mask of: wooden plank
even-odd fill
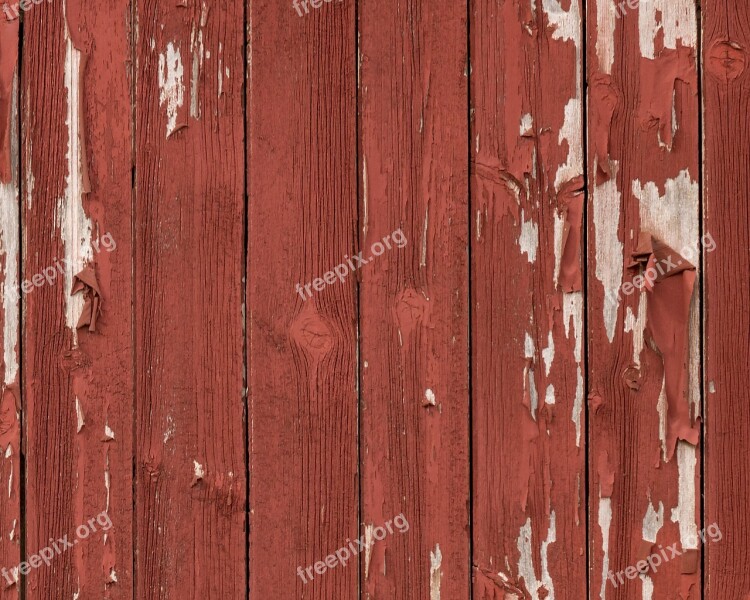
[[[128,66],[130,54],[129,2],[122,0],[86,7],[78,0],[31,5],[24,15],[23,62],[23,280],[24,325],[23,364],[25,476],[25,558],[32,568],[27,576],[26,597],[128,598],[133,596],[132,499],[133,406],[132,379],[131,175],[130,86]],[[51,545],[55,551],[49,565],[34,563],[32,556]],[[54,541],[65,536],[76,546],[72,550]],[[74,277],[82,272],[82,289],[73,290]]]
[[[19,285],[20,262],[19,161],[19,115],[18,108],[19,86],[18,48],[19,42],[19,19],[0,18],[0,259],[3,265],[0,280],[3,308],[0,312],[0,330],[3,342],[2,375],[3,386],[0,407],[0,489],[4,491],[0,509],[0,586],[6,598],[18,598],[20,590],[16,584],[17,574],[14,569],[21,561],[20,551],[21,529],[20,496],[21,471],[20,424],[20,299],[16,293]]]
[[[697,446],[700,431],[699,282],[696,278],[699,265],[699,147],[697,77],[697,23],[695,3],[690,0],[644,2],[635,8],[597,0],[588,9],[588,186],[591,190],[588,214],[588,298],[590,437],[589,444],[590,598],[659,599],[678,595],[685,600],[700,597],[700,543],[696,535],[700,525],[700,450]],[[638,562],[675,544],[680,556],[668,554],[661,564],[637,574]]]
[[[704,384],[706,405],[705,518],[709,536],[706,548],[705,599],[710,600],[725,598],[750,598],[749,550],[744,535],[750,525],[745,507],[750,500],[750,443],[745,432],[748,420],[747,390],[750,383],[747,368],[750,361],[750,306],[747,294],[742,289],[750,277],[750,213],[747,200],[750,195],[750,177],[747,171],[750,131],[747,114],[750,97],[750,73],[748,69],[750,42],[750,7],[745,3],[730,3],[723,0],[710,0],[702,3],[702,20],[704,147],[704,261],[705,269],[704,298]]]
[[[358,538],[356,319],[356,281],[353,275],[329,285],[321,279],[313,289],[310,285],[356,253],[357,194],[356,189],[356,98],[355,3],[300,3],[298,15],[291,3],[257,0],[248,3],[249,34],[248,79],[248,148],[249,238],[247,282],[250,414],[249,439],[251,483],[250,595],[254,598],[357,598],[358,591],[357,558],[304,574],[306,569]]]
[[[243,145],[244,9],[240,1],[163,3],[140,0],[136,3],[136,206],[135,297],[136,413],[137,598],[242,598],[246,593],[246,465],[244,447],[243,323],[242,312],[244,257],[244,149]]]
[[[575,0],[563,6],[554,0],[527,4],[486,0],[471,1],[471,98],[473,114],[471,129],[472,356],[474,599],[483,600],[506,597],[579,599],[586,595],[585,446],[582,254],[583,165],[581,4]]]
[[[410,2],[397,6],[366,0],[360,4],[360,144],[361,248],[367,264],[361,266],[360,361],[362,404],[361,428],[362,510],[366,533],[375,543],[362,560],[364,598],[468,598],[470,582],[469,477],[468,255],[467,32],[466,2]],[[396,515],[401,526],[390,531],[388,524]]]

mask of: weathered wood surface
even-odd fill
[[[132,470],[133,448],[131,227],[131,125],[126,118],[131,106],[129,65],[131,35],[126,19],[129,3],[120,0],[90,7],[74,0],[34,5],[23,15],[21,98],[23,143],[21,161],[23,266],[23,352],[22,385],[25,511],[23,515],[24,583],[26,598],[127,598],[133,596],[133,515]],[[29,558],[65,535],[76,545],[56,556],[48,565],[34,565]],[[87,523],[105,510],[113,526],[91,532]],[[73,286],[81,272],[85,286]],[[81,316],[89,316],[90,325],[82,323]]]
[[[400,6],[365,0],[360,5],[360,59],[359,100],[360,128],[360,248],[371,262],[361,267],[360,306],[360,337],[362,518],[369,533],[401,513],[409,524],[409,531],[396,532],[377,542],[363,562],[362,590],[368,598],[467,598],[470,584],[470,483],[468,268],[468,145],[466,133],[467,95],[467,3],[445,0],[429,3],[413,0]]]
[[[746,400],[750,383],[750,301],[748,290],[750,275],[750,171],[750,128],[748,124],[748,107],[750,103],[750,56],[750,5],[722,0],[710,0],[703,3],[702,41],[703,77],[703,230],[714,241],[704,248],[704,296],[705,308],[703,357],[706,427],[704,524],[717,526],[724,536],[721,541],[706,548],[704,598],[750,598],[750,575],[747,568],[750,559],[747,532],[750,525],[747,507],[750,502],[750,442],[746,432],[750,416]]]
[[[509,2],[473,0],[471,45],[472,277],[472,352],[474,599],[487,600],[528,593],[529,597],[582,598],[586,593],[585,433],[582,245],[583,173],[582,48],[581,5],[575,0],[564,8],[555,1],[522,7]]]
[[[243,109],[244,59],[243,4],[237,0],[220,4],[192,3],[162,3],[140,0],[135,4],[135,208],[134,221],[136,453],[135,461],[136,593],[137,598],[240,598],[246,593],[246,462],[245,457],[243,355],[244,336],[242,279],[244,272],[244,118]]]
[[[357,231],[356,48],[354,3],[328,4],[300,18],[289,4],[263,0],[247,3],[251,27],[247,53],[248,211],[247,316],[249,408],[248,429],[250,484],[250,595],[259,598],[357,598],[360,578],[355,555],[347,567],[336,567],[310,580],[303,571],[360,536],[358,457],[357,273],[328,284],[323,275],[359,252]]]
[[[248,2],[113,0],[90,6],[75,0],[0,2],[0,330],[3,342],[0,420],[0,595],[4,598],[235,598],[553,600],[749,599],[745,528],[750,500],[745,402],[750,348],[746,282],[750,274],[748,194],[748,8],[721,0],[649,1],[485,0],[378,3],[371,0]],[[44,564],[42,553],[66,536],[76,543]],[[83,539],[78,530],[106,512],[107,521]]]
[[[588,116],[588,287],[589,487],[590,598],[660,599],[678,593],[684,599],[701,597],[700,544],[694,539],[700,525],[700,452],[697,446],[701,424],[700,341],[699,214],[699,165],[697,12],[693,1],[642,3],[637,11],[626,7],[624,13],[607,0],[591,3],[587,14]],[[690,551],[633,579],[616,574],[674,543]],[[655,255],[659,268],[648,274],[657,283],[647,292],[637,253],[647,253],[657,238],[670,248]]]

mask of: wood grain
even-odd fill
[[[360,354],[362,405],[360,445],[362,477],[362,519],[370,535],[399,514],[409,522],[409,531],[396,530],[375,544],[363,560],[363,598],[467,598],[470,583],[469,476],[468,258],[467,65],[467,8],[465,2],[408,2],[397,7],[367,0],[360,4],[360,228],[361,249],[370,263],[361,267]],[[389,236],[401,244],[384,242]]]
[[[703,2],[703,45],[704,185],[703,207],[704,245],[704,381],[706,414],[705,497],[705,525],[715,527],[713,537],[706,547],[705,596],[707,600],[750,597],[750,575],[747,568],[750,557],[746,533],[750,525],[746,508],[750,502],[749,443],[746,433],[748,419],[747,406],[741,399],[746,397],[749,381],[747,366],[750,362],[750,318],[747,283],[750,278],[750,216],[747,199],[750,195],[750,177],[748,173],[750,134],[747,123],[750,100],[750,55],[750,7],[721,0]]]
[[[24,15],[23,62],[23,279],[31,282],[24,291],[23,367],[25,475],[25,558],[33,566],[26,579],[26,598],[72,597],[85,598],[127,598],[133,596],[132,499],[132,347],[131,211],[130,202],[131,136],[128,116],[130,104],[128,2],[120,1],[84,9],[80,2],[33,5]],[[72,293],[75,274],[90,267],[102,308],[94,326],[78,328],[79,318],[85,310],[83,293]],[[78,545],[54,557],[49,565],[35,565],[32,556],[65,535]],[[87,523],[104,512],[110,517],[96,526]]]
[[[0,278],[3,308],[0,312],[0,328],[3,344],[2,372],[3,382],[0,412],[0,489],[8,490],[0,504],[0,585],[6,598],[19,598],[21,589],[16,583],[18,574],[12,569],[21,562],[20,544],[21,538],[21,500],[20,495],[22,476],[21,467],[20,362],[20,329],[21,303],[18,291],[20,268],[20,237],[19,86],[20,71],[18,57],[19,35],[19,20],[0,19],[0,257],[3,272]]]
[[[243,318],[244,228],[244,151],[243,134],[244,36],[242,3],[161,3],[139,0],[136,5],[136,75],[135,98],[136,156],[135,253],[136,467],[137,598],[242,598],[246,592],[246,466],[244,444]]]
[[[700,428],[699,338],[700,284],[672,266],[664,265],[666,276],[647,292],[637,268],[629,268],[642,233],[668,244],[675,261],[687,259],[699,267],[697,244],[699,240],[697,48],[697,17],[693,1],[643,3],[618,14],[615,4],[599,0],[588,9],[588,186],[591,191],[588,206],[588,371],[590,414],[589,429],[590,598],[660,599],[679,594],[684,600],[700,597],[700,562],[689,564],[701,547],[692,538],[700,524],[700,453],[696,445]],[[672,545],[693,551],[633,578],[617,574],[651,554]],[[673,298],[668,311],[660,311],[660,299],[680,288],[680,298]],[[670,329],[671,343],[658,336],[664,328]]]
[[[581,224],[583,203],[582,27],[580,4],[574,0],[564,9],[555,1],[534,4],[473,0],[471,4],[471,97],[473,116],[471,127],[472,358],[474,598],[480,600],[508,597],[581,599],[586,591],[585,450],[582,254]]]
[[[250,410],[249,426],[250,484],[250,595],[255,598],[356,598],[359,576],[355,557],[345,566],[338,564],[310,580],[303,571],[358,537],[357,346],[356,275],[328,284],[321,279],[309,293],[295,289],[312,283],[357,253],[355,4],[351,2],[324,3],[299,17],[290,3],[261,0],[248,3],[249,36],[247,101],[249,228],[248,245],[247,322]]]

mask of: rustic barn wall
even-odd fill
[[[0,0],[0,332],[2,343],[0,411],[0,598],[271,598],[447,600],[749,600],[747,527],[749,499],[747,426],[750,245],[748,127],[750,9],[721,0],[483,0],[379,3],[372,0],[198,1],[107,0],[91,6],[76,0]]]

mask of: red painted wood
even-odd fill
[[[246,472],[244,430],[242,286],[244,242],[243,51],[244,46],[243,9],[241,2],[168,4],[139,1],[136,5],[137,40],[135,101],[136,155],[135,253],[136,465],[137,598],[242,598],[246,590]]]
[[[248,3],[249,34],[247,103],[249,228],[248,233],[247,327],[249,380],[250,530],[250,593],[253,598],[325,598],[352,599],[357,597],[359,576],[356,559],[326,570],[309,581],[303,571],[359,537],[357,446],[357,320],[355,274],[331,284],[318,283],[310,298],[294,286],[311,283],[356,253],[357,196],[356,183],[356,100],[355,5],[351,2],[324,3],[299,17],[290,3],[262,0]]]
[[[717,0],[710,0],[702,6],[703,44],[704,183],[703,229],[716,243],[706,245],[704,251],[705,278],[704,381],[706,416],[706,450],[705,463],[706,485],[704,522],[720,532],[706,548],[705,599],[710,600],[725,598],[749,598],[750,582],[747,567],[750,557],[745,534],[749,525],[746,507],[750,501],[750,477],[747,472],[750,447],[745,431],[748,418],[745,403],[736,401],[747,396],[750,355],[748,296],[743,290],[750,274],[750,237],[748,203],[750,180],[747,173],[749,137],[747,110],[750,99],[750,55],[750,6]]]
[[[410,530],[387,533],[363,559],[363,598],[467,598],[470,584],[468,334],[468,217],[466,4],[461,2],[409,3],[398,7],[365,0],[360,6],[360,228],[361,250],[370,263],[361,267],[360,322],[362,521],[373,533],[397,515],[404,515]],[[401,241],[377,256],[387,235]],[[415,25],[414,36],[401,34]]]
[[[13,568],[20,563],[21,518],[20,507],[21,469],[20,422],[20,302],[15,293],[19,283],[20,264],[19,221],[20,204],[19,187],[19,68],[18,64],[19,20],[0,19],[0,255],[3,309],[0,313],[0,336],[3,340],[2,377],[3,384],[0,405],[0,489],[4,490],[0,510],[0,587],[6,598],[18,598],[21,589],[16,585]]]
[[[580,5],[574,1],[564,9],[554,3],[521,4],[478,0],[471,2],[471,133],[472,355],[474,598],[484,600],[507,597],[580,599],[586,594],[585,447],[582,258],[581,224],[583,199],[582,90]]]
[[[654,284],[653,291],[633,288],[639,268],[628,268],[644,233],[668,244],[676,262],[679,254],[697,264],[699,236],[697,50],[697,17],[693,2],[678,1],[671,12],[649,3],[617,15],[614,4],[601,0],[590,5],[587,15],[588,115],[588,270],[589,490],[590,598],[700,598],[700,558],[694,551],[646,571],[644,579],[627,577],[627,567],[634,576],[638,561],[676,543],[680,552],[692,545],[687,538],[700,527],[700,450],[696,446],[700,425],[699,355],[690,350],[699,348],[700,281],[692,285],[696,271],[682,272],[665,264],[666,277]],[[682,250],[691,247],[693,256]]]
[[[130,189],[131,137],[129,124],[130,84],[127,72],[131,33],[122,17],[128,9],[127,1],[88,8],[69,0],[63,9],[62,3],[34,5],[24,14],[22,93],[23,97],[23,279],[32,281],[31,292],[23,294],[24,312],[23,378],[25,471],[25,557],[32,567],[26,578],[26,598],[74,597],[83,598],[129,598],[133,595],[132,499],[132,394],[131,231]],[[72,294],[73,276],[85,267],[91,267],[102,308],[94,327],[76,328],[83,304],[82,293]],[[34,555],[65,535],[78,545],[51,558],[50,566],[34,564]],[[101,514],[99,525],[88,522]]]

